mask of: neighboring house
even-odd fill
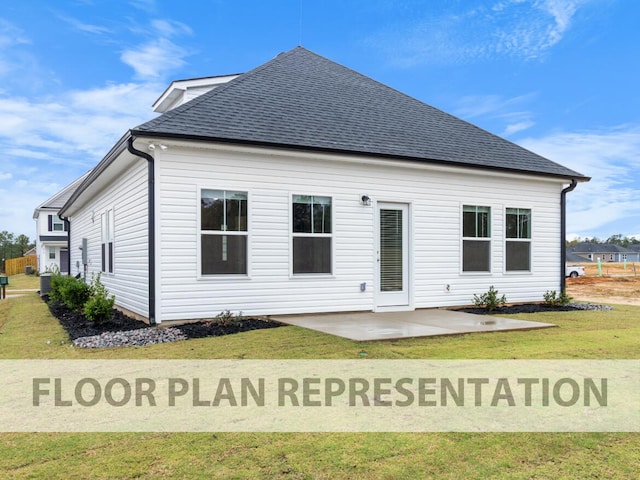
[[[41,273],[48,271],[59,271],[63,273],[68,273],[69,267],[68,236],[68,225],[58,214],[63,205],[68,201],[74,191],[86,177],[85,175],[72,183],[38,206],[34,211],[33,217],[36,222],[36,239],[35,254],[38,258],[38,268]]]
[[[102,282],[116,298],[117,307],[155,323],[177,320],[211,318],[226,310],[252,315],[348,311],[384,311],[471,304],[473,296],[494,286],[512,302],[541,301],[545,291],[564,288],[565,194],[588,178],[303,48],[298,47],[187,102],[183,95],[191,81],[179,82],[181,91],[167,90],[155,106],[170,98],[171,110],[127,132],[75,191],[60,213],[71,220],[71,273],[89,275],[102,271]]]
[[[31,256],[36,256],[37,254],[37,250],[36,246],[35,246],[30,249],[26,251],[23,255],[24,257]]]
[[[574,253],[569,249],[571,248],[567,248],[566,256],[566,260],[567,264],[584,263],[589,263],[592,261],[587,258],[578,255]]]
[[[636,262],[640,261],[640,252],[632,249],[613,244],[603,243],[605,244],[587,242],[583,242],[575,246],[569,247],[569,251],[578,256],[594,262],[598,261],[598,259],[602,262],[622,262],[627,261],[632,262]]]

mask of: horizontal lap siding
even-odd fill
[[[72,274],[82,272],[82,259],[80,247],[83,238],[88,238],[88,249],[89,263],[87,281],[91,280],[91,275],[101,273],[101,214],[110,209],[114,209],[114,274],[102,273],[101,281],[116,298],[116,305],[148,318],[148,240],[147,163],[140,160],[134,160],[132,166],[72,217],[71,222],[72,247],[71,252]],[[76,268],[76,262],[80,262],[80,268]]]
[[[227,309],[251,315],[368,310],[374,309],[375,273],[375,255],[374,206],[360,205],[360,197],[366,193],[375,201],[411,202],[413,303],[416,308],[469,304],[474,294],[485,292],[491,284],[507,295],[509,301],[541,300],[545,290],[559,288],[559,183],[473,175],[389,166],[372,165],[211,150],[171,147],[168,151],[157,154],[159,261],[159,310],[162,320],[212,317]],[[249,274],[248,278],[198,279],[198,188],[249,191]],[[334,274],[330,278],[290,277],[290,193],[324,195],[333,197]],[[460,273],[460,212],[462,203],[491,206],[493,219],[492,270],[491,275],[464,275]],[[533,208],[533,274],[503,274],[504,228],[504,210],[508,207]],[[360,291],[360,283],[368,284],[365,292]]]

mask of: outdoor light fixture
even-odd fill
[[[169,148],[167,146],[163,144],[159,144],[149,143],[148,145],[148,149],[152,151],[156,149],[156,147],[159,147],[161,150],[165,151]]]
[[[365,194],[361,196],[361,204],[366,206],[370,206],[371,204],[371,200],[369,196]]]

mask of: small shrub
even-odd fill
[[[552,307],[561,306],[565,306],[572,301],[572,297],[566,294],[566,292],[562,292],[558,295],[554,289],[553,291],[546,291],[544,295],[543,294],[545,304]]]
[[[223,325],[228,325],[240,321],[244,319],[244,317],[240,311],[237,315],[232,312],[228,309],[221,312],[209,323],[213,323]]]
[[[75,311],[81,311],[90,296],[89,286],[85,284],[83,280],[68,276],[63,276],[59,274],[53,274],[51,280],[51,290],[49,294],[49,300],[53,302],[60,303]]]
[[[113,295],[109,296],[106,287],[100,282],[100,273],[96,276],[92,276],[92,280],[89,289],[90,298],[86,302],[84,306],[84,313],[87,319],[95,323],[104,323],[109,321],[113,316],[113,309],[115,301],[115,297]]]
[[[490,286],[489,291],[479,296],[474,293],[473,301],[474,305],[478,307],[487,309],[488,311],[492,311],[500,307],[505,305],[507,301],[505,295],[498,296],[498,291],[494,289],[494,287]]]

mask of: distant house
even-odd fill
[[[470,304],[474,294],[486,292],[492,285],[513,302],[542,300],[545,290],[560,290],[564,281],[565,195],[587,177],[298,46],[245,74],[175,82],[155,104],[160,116],[127,132],[78,187],[59,213],[70,220],[71,274],[102,273],[102,281],[116,297],[116,306],[154,323],[212,317],[225,310],[251,315],[352,311],[391,311]]]
[[[86,175],[73,182],[38,206],[34,211],[33,217],[36,222],[36,237],[35,254],[38,258],[38,268],[41,273],[47,271],[59,271],[63,273],[68,273],[69,269],[68,234],[68,224],[58,216],[59,211],[86,176]]]
[[[588,259],[589,258],[582,257],[574,253],[569,249],[571,248],[567,248],[566,257],[566,262],[569,263],[588,263],[593,261]]]
[[[568,251],[587,260],[596,262],[599,260],[602,262],[623,262],[625,261],[636,262],[640,261],[640,251],[638,251],[615,244],[604,243],[604,244],[588,242],[583,242],[575,246],[569,247]]]

